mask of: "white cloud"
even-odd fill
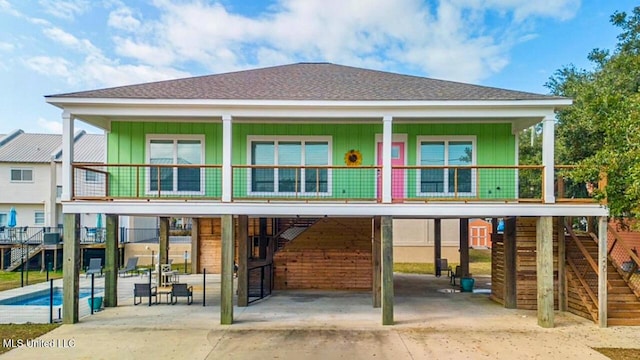
[[[101,54],[101,51],[96,47],[88,40],[84,39],[79,39],[73,35],[59,28],[51,27],[43,30],[44,34],[51,39],[67,47],[81,52],[87,54],[92,54],[96,55]]]
[[[42,7],[45,12],[50,14],[56,17],[71,20],[77,16],[82,14],[89,10],[90,4],[88,0],[39,0],[39,3]]]
[[[145,19],[140,15],[141,10],[116,0],[110,0],[105,6],[112,9],[106,23],[115,33],[111,38],[112,48],[99,48],[93,42],[47,23],[43,23],[43,34],[73,53],[65,59],[52,57],[35,57],[26,61],[29,67],[39,72],[65,77],[67,82],[91,87],[110,86],[187,76],[191,75],[179,69],[195,65],[212,73],[301,61],[328,61],[348,65],[387,70],[410,71],[432,77],[476,83],[502,70],[509,62],[509,52],[515,44],[527,41],[536,36],[531,30],[539,18],[563,20],[575,16],[580,0],[442,0],[433,6],[419,0],[370,0],[366,2],[359,0],[279,0],[261,13],[250,17],[232,12],[221,3],[196,0],[154,0],[152,4],[157,9],[145,12]],[[87,1],[73,0],[60,2],[65,19],[83,13],[89,6]],[[54,0],[41,0],[43,4],[52,5]],[[6,4],[6,0],[0,0],[0,10]]]
[[[108,20],[108,25],[114,28],[122,30],[131,31],[136,31],[141,26],[141,22],[137,19],[134,16],[131,9],[125,6],[122,6],[115,10],[110,13]]]
[[[9,52],[13,51],[15,47],[15,45],[11,43],[5,42],[0,41],[0,51]]]
[[[69,70],[70,63],[66,59],[59,57],[38,56],[27,59],[25,62],[27,66],[31,69],[39,73],[50,76],[56,76],[65,78],[70,76],[70,68]]]
[[[37,125],[39,129],[44,131],[45,132],[49,133],[62,134],[63,130],[63,125],[61,121],[57,121],[55,120],[51,121],[41,117],[37,119]]]
[[[196,62],[215,72],[294,61],[329,61],[351,65],[388,69],[407,68],[432,76],[461,81],[477,82],[498,72],[508,64],[510,50],[514,45],[536,35],[527,33],[523,21],[531,22],[540,17],[564,20],[574,16],[580,4],[580,0],[443,0],[431,8],[417,0],[399,0],[392,2],[384,0],[327,0],[309,1],[281,0],[258,16],[250,17],[232,13],[220,3],[210,4],[198,1],[155,0],[155,4],[161,12],[161,16],[153,21],[154,35],[129,39],[122,37],[116,38],[118,54],[136,59],[147,64],[158,64],[165,66]],[[486,24],[488,14],[497,15],[504,22],[496,24]]]

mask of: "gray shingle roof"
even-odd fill
[[[293,64],[213,75],[133,85],[47,96],[70,98],[124,98],[147,99],[207,99],[230,100],[277,100],[362,101],[418,101],[441,100],[549,100],[557,97],[427,78],[325,63],[299,63]]]
[[[51,161],[52,156],[56,156],[56,160],[61,160],[62,135],[58,134],[43,134],[21,133],[7,143],[0,147],[0,162],[19,163],[47,163]],[[74,161],[79,162],[91,162],[100,163],[104,162],[105,154],[104,135],[83,133],[78,136],[74,146]]]

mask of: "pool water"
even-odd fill
[[[28,294],[6,299],[0,301],[0,305],[11,305],[34,306],[48,306],[50,301],[49,296],[49,290],[47,289]],[[54,288],[53,295],[53,306],[61,306],[63,302],[63,290],[60,288]],[[79,292],[79,298],[91,297],[91,289],[86,289],[82,288]],[[95,297],[102,289],[95,288],[93,292]]]

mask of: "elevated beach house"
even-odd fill
[[[169,216],[194,218],[192,270],[221,270],[221,323],[233,323],[233,283],[234,261],[238,266],[238,306],[247,306],[252,269],[259,267],[268,274],[267,290],[297,288],[371,289],[373,306],[381,307],[382,324],[393,324],[393,268],[394,220],[427,219],[435,221],[437,258],[441,219],[459,219],[461,271],[468,274],[468,220],[472,218],[532,219],[537,266],[537,307],[540,326],[553,326],[554,294],[554,217],[591,216],[606,224],[607,208],[589,199],[575,200],[563,195],[554,162],[554,123],[557,110],[572,105],[569,99],[324,63],[300,63],[252,70],[47,96],[45,101],[63,110],[63,182],[65,301],[77,302],[78,281],[77,238],[78,215],[84,213],[107,213],[106,306],[116,306],[115,287],[117,280],[117,215],[160,216],[160,262],[166,261],[166,235]],[[76,119],[104,130],[107,136],[107,165],[78,163],[73,157],[73,136]],[[543,131],[543,154],[540,166],[518,166],[518,132],[541,123]],[[506,305],[513,300],[514,269],[505,265],[504,292],[496,291]],[[77,322],[77,306],[64,306],[64,322]],[[103,180],[95,187],[80,181],[88,171]],[[598,301],[606,301],[606,288],[601,280]],[[513,222],[506,221],[505,236],[513,232]],[[603,252],[597,260],[600,265],[607,261]],[[606,233],[600,234],[600,243],[606,245]],[[598,313],[606,320],[606,305]],[[341,256],[325,256],[333,251]]]

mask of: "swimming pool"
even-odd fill
[[[27,294],[17,296],[5,299],[0,301],[0,305],[36,306],[48,306],[50,301],[49,296],[49,289],[45,289]],[[55,286],[53,293],[53,306],[61,306],[63,302],[63,289]],[[85,298],[91,295],[91,288],[81,288],[79,292],[79,298]],[[96,296],[104,290],[100,288],[94,288],[94,295]]]

